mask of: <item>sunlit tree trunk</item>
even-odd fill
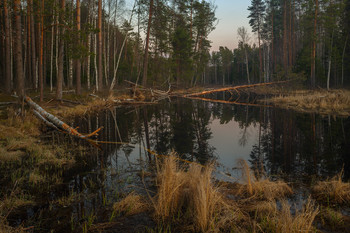
[[[147,81],[148,63],[148,55],[149,45],[150,31],[152,19],[153,7],[153,0],[150,0],[149,13],[149,15],[147,29],[146,43],[145,50],[144,62],[143,71],[143,78],[142,83],[145,87],[147,85]]]

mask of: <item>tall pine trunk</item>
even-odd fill
[[[81,94],[81,62],[79,57],[76,62],[76,94],[79,95]],[[77,16],[77,22],[78,40],[78,44],[80,44],[80,38],[81,22],[80,11],[81,13],[80,6],[80,0],[76,0]]]
[[[102,59],[103,55],[102,44],[102,0],[98,0],[98,30],[99,28],[98,37],[98,82],[97,91],[98,91],[102,90],[103,84],[103,74]]]
[[[4,13],[5,29],[5,91],[8,93],[12,92],[11,91],[11,71],[12,73],[11,66],[11,53],[10,48],[11,50],[10,39],[10,30],[9,15],[7,3],[8,0],[4,0],[4,6],[3,4],[4,9]]]
[[[314,24],[312,41],[312,45],[311,60],[311,88],[314,89],[316,84],[315,76],[315,72],[316,54],[316,43],[317,37],[316,33],[317,29],[317,24],[318,6],[318,0],[315,0],[315,11]]]
[[[21,16],[20,12],[21,6],[21,1],[19,0],[14,0],[14,9],[15,29],[15,40],[14,53],[16,73],[15,79],[17,87],[16,85],[17,94],[22,98],[24,97],[25,93],[25,88],[24,90],[25,83],[23,71],[22,50],[21,28]]]
[[[64,74],[64,41],[63,37],[65,33],[65,29],[64,24],[65,24],[64,20],[65,10],[65,0],[61,0],[60,3],[60,29],[59,47],[58,52],[58,73],[57,82],[56,95],[56,99],[61,100],[62,98],[62,90]]]
[[[40,96],[40,102],[44,101],[43,100],[43,49],[44,33],[44,29],[43,25],[44,21],[43,19],[44,11],[44,0],[41,0],[40,20],[39,26],[40,32],[40,36],[39,55],[39,78]]]
[[[148,55],[149,45],[150,31],[152,19],[153,3],[155,1],[151,0],[150,0],[149,13],[149,15],[147,29],[146,43],[145,50],[144,62],[143,71],[143,78],[142,82],[143,86],[145,86],[147,85],[147,81],[148,63]]]

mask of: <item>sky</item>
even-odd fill
[[[237,48],[238,42],[237,29],[242,26],[246,27],[251,37],[253,37],[253,33],[251,32],[251,28],[249,24],[249,19],[246,17],[250,14],[247,9],[251,2],[251,0],[215,0],[215,4],[217,5],[216,16],[219,20],[215,30],[209,35],[209,40],[212,41],[212,46],[211,50],[215,51],[219,50],[219,46],[225,46],[232,50],[232,49]]]

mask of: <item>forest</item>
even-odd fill
[[[224,0],[166,0],[0,0],[0,233],[25,232],[266,232],[350,232],[350,22],[350,0]],[[228,44],[215,47],[211,36],[219,26],[224,6],[240,7],[245,4],[247,25],[230,28],[237,36]]]
[[[7,1],[3,0],[1,4],[0,46],[2,55],[0,67],[1,91],[9,93],[13,91],[23,94],[25,90],[37,90],[43,95],[43,89],[55,90],[57,99],[61,98],[62,89],[74,89],[78,96],[84,90],[112,90],[126,80],[144,85],[164,87],[170,84],[176,87],[188,87],[200,85],[224,85],[265,82],[274,80],[301,79],[307,87],[337,88],[349,85],[350,49],[348,43],[350,23],[350,2],[345,0],[294,0],[290,1],[276,0],[263,1],[259,0],[252,1],[248,9],[252,34],[247,28],[229,29],[238,31],[240,45],[232,51],[223,45],[218,51],[212,51],[208,36],[215,28],[218,21],[215,15],[216,5],[212,2],[191,0],[175,1],[160,0],[127,2],[123,0],[76,0],[49,0]]]

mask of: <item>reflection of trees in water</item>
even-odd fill
[[[346,138],[344,132],[348,132],[349,137],[349,123],[344,127],[341,123],[342,119],[332,119],[324,118],[311,114],[297,114],[293,112],[275,109],[270,109],[262,115],[255,115],[259,119],[262,127],[258,142],[253,148],[250,155],[253,168],[261,168],[257,165],[264,163],[264,170],[270,174],[285,173],[290,175],[290,177],[302,178],[306,175],[333,175],[339,172],[343,165],[349,164],[348,156],[344,156],[349,153],[349,147],[346,143]],[[349,178],[349,166],[344,166],[345,172],[345,176]]]
[[[221,124],[227,124],[233,120],[237,122],[241,130],[239,144],[244,147],[250,139],[249,126],[258,126],[259,134],[258,141],[251,150],[250,161],[254,168],[263,167],[266,172],[270,174],[285,173],[296,176],[316,174],[334,174],[340,171],[344,163],[345,175],[349,179],[350,151],[350,146],[348,141],[350,137],[350,119],[336,119],[307,114],[297,114],[293,112],[278,109],[205,102],[182,99],[176,99],[171,102],[165,102],[160,105],[114,109],[101,112],[95,115],[89,115],[84,118],[79,118],[75,122],[83,132],[92,132],[100,126],[104,126],[104,130],[99,136],[98,140],[107,141],[121,141],[139,145],[132,153],[146,154],[144,148],[147,148],[146,131],[149,135],[149,147],[160,154],[169,154],[173,149],[188,160],[196,159],[203,163],[214,158],[214,149],[209,143],[212,133],[210,127],[211,120],[219,119]],[[104,156],[115,153],[121,149],[121,145],[106,145],[100,154]],[[108,160],[99,159],[97,163],[108,163]],[[126,154],[131,154],[133,149],[127,148]]]

